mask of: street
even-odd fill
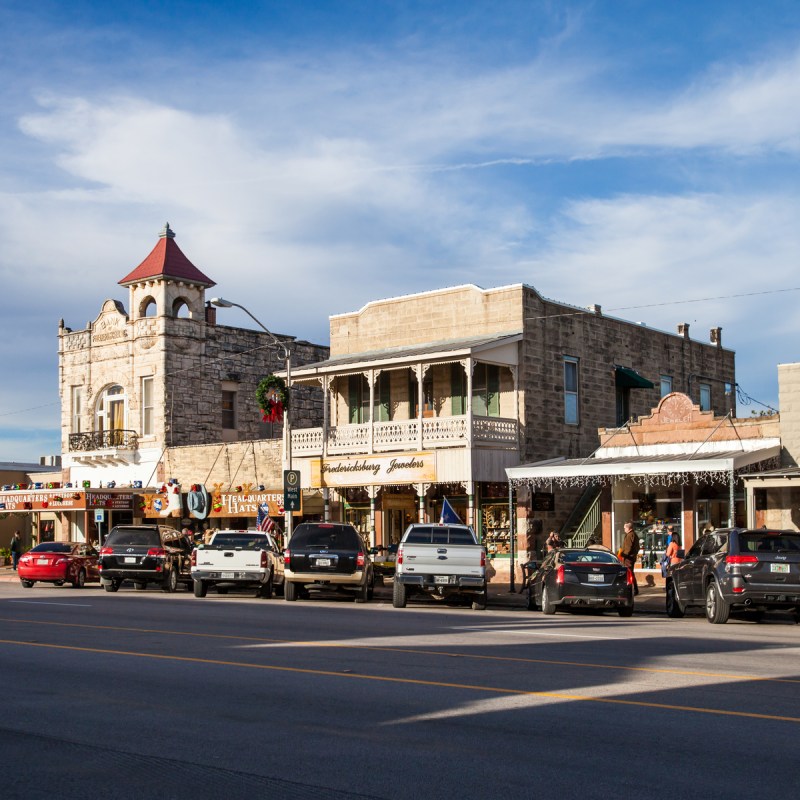
[[[796,739],[800,732],[800,628],[778,613],[759,623],[740,618],[714,627],[699,614],[674,621],[661,614],[637,614],[631,619],[575,613],[543,614],[499,607],[480,612],[425,602],[394,610],[385,588],[366,606],[344,599],[287,602],[234,594],[196,599],[189,593],[136,592],[126,585],[117,594],[39,585],[29,591],[9,583],[0,585],[0,656],[3,666],[2,793],[5,798],[152,797],[400,798],[663,797],[797,797]]]

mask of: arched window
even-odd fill
[[[140,304],[139,311],[139,317],[153,317],[157,315],[158,308],[155,299],[151,296],[144,298]]]
[[[179,297],[174,300],[172,311],[173,317],[180,318],[189,318],[191,317],[189,306],[184,298]]]
[[[98,397],[95,418],[95,430],[99,432],[121,431],[126,428],[126,396],[123,388],[119,385],[110,385]]]

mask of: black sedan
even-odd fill
[[[549,553],[543,562],[533,570],[528,585],[528,609],[533,610],[540,607],[544,614],[553,614],[558,607],[576,607],[617,610],[621,617],[631,617],[634,608],[633,575],[610,551],[596,549],[574,549],[562,548]]]

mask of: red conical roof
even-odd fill
[[[143,262],[118,283],[123,286],[143,280],[159,277],[165,277],[203,285],[210,287],[216,285],[214,281],[209,278],[193,265],[183,253],[175,242],[175,234],[166,223],[160,234],[159,241]]]

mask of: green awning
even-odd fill
[[[615,365],[615,381],[617,387],[626,388],[641,388],[650,389],[654,388],[654,384],[645,378],[635,370],[617,365]]]

